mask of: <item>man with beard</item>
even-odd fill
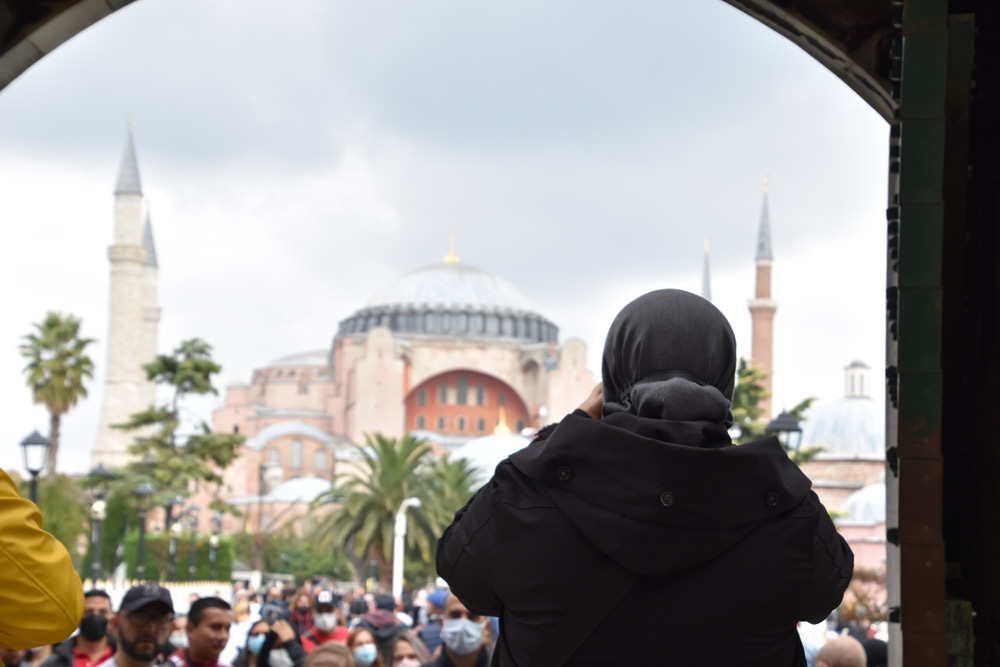
[[[234,616],[229,604],[218,597],[205,597],[198,599],[191,605],[187,619],[187,627],[188,646],[177,650],[168,657],[173,667],[218,667],[218,658],[227,645]]]
[[[345,643],[350,633],[345,627],[338,625],[338,620],[336,614],[334,597],[332,591],[324,590],[317,593],[315,611],[312,619],[314,627],[301,635],[300,640],[305,651],[309,653],[318,646],[333,641]]]
[[[43,663],[42,667],[93,667],[105,661],[116,652],[117,642],[113,635],[108,634],[109,621],[112,616],[112,608],[111,599],[104,590],[88,590],[84,595],[84,614],[79,626],[79,633],[55,646],[52,655]]]
[[[119,651],[101,665],[101,667],[153,667],[171,631],[174,613],[172,599],[168,590],[154,582],[147,582],[130,589],[123,598],[118,612],[110,621],[110,630],[118,637]]]

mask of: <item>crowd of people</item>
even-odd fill
[[[51,647],[46,658],[38,659],[39,650],[1,650],[0,659],[6,667],[416,667],[466,667],[487,665],[493,635],[490,620],[471,613],[455,596],[440,588],[405,606],[388,594],[366,594],[361,590],[342,595],[321,584],[292,588],[272,587],[263,595],[238,587],[232,600],[191,595],[186,613],[177,613],[170,591],[152,581],[131,588],[123,597],[118,609],[113,611],[111,598],[104,590],[88,590],[84,595],[84,612],[76,633]]]

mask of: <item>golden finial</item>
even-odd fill
[[[704,250],[706,254],[708,254],[710,250],[710,242],[707,236],[704,240]]]
[[[455,264],[459,263],[459,259],[455,253],[455,242],[454,233],[449,236],[449,243],[448,252],[443,259],[444,263],[449,264]]]
[[[505,417],[505,407],[500,405],[499,410],[498,423],[494,430],[493,434],[503,436],[510,435],[511,431],[506,422]]]
[[[763,192],[765,195],[768,194],[769,178],[765,176],[763,179]]]

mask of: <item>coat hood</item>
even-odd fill
[[[619,413],[599,421],[577,414],[568,416],[547,438],[537,440],[509,458],[515,469],[546,486],[558,507],[594,546],[628,570],[643,576],[661,576],[714,558],[744,538],[760,522],[769,520],[797,506],[810,490],[811,482],[788,457],[776,437],[737,446],[727,445],[729,438],[721,424],[705,422],[671,422]]]

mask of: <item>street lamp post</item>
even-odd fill
[[[222,516],[220,512],[215,512],[212,516],[212,529],[213,533],[209,541],[210,547],[210,578],[214,581],[217,577],[217,553],[220,540],[219,536],[222,529]]]
[[[22,450],[24,466],[31,476],[30,500],[37,503],[37,477],[45,467],[51,445],[50,441],[35,430],[20,443]]]
[[[795,445],[794,452],[797,454],[801,445],[802,435],[802,430],[798,422],[790,415],[783,410],[777,417],[766,425],[765,432],[770,433],[785,434],[785,441],[784,446],[786,450],[791,450],[791,433],[798,433]]]
[[[196,572],[196,543],[198,515],[199,508],[196,504],[192,504],[189,509],[190,541],[190,546],[188,572],[188,581],[194,581]]]
[[[258,506],[257,527],[255,543],[254,562],[254,570],[259,573],[262,569],[263,537],[263,512],[265,481],[265,476],[268,471],[278,466],[268,463],[261,463],[259,467],[258,488]]]
[[[139,581],[145,581],[145,541],[146,523],[147,505],[149,497],[155,493],[155,490],[148,481],[144,481],[137,486],[133,493],[136,497],[138,502],[140,519],[139,522],[139,536],[136,573]]]
[[[103,498],[103,494],[97,494],[94,502],[91,507],[92,531],[92,558],[91,579],[95,582],[103,578],[101,558],[102,544],[102,524],[106,514],[106,504]]]
[[[174,521],[175,510],[179,511],[179,509],[183,506],[184,498],[179,495],[176,495],[166,504],[165,509],[166,513],[164,525],[168,527],[172,525]]]
[[[106,504],[104,500],[107,480],[115,475],[100,462],[89,474],[91,478],[97,480],[100,486],[94,491],[94,502],[91,507],[92,531],[92,562],[91,579],[95,582],[103,578],[102,557],[103,542],[102,537],[102,525],[106,515]]]
[[[168,581],[177,581],[176,573],[177,567],[178,545],[179,537],[183,530],[183,527],[180,520],[176,520],[169,528],[171,535],[169,546],[170,565],[169,566]]]
[[[420,508],[422,504],[419,498],[412,497],[402,501],[395,516],[394,535],[392,593],[395,599],[400,599],[402,592],[402,588],[405,538],[407,530],[407,519],[406,510],[412,508]]]

